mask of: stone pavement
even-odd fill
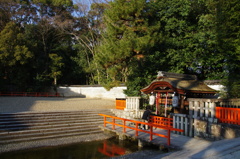
[[[209,141],[201,139],[193,138],[188,137],[172,133],[171,134],[171,144],[169,150],[174,150],[168,153],[160,154],[155,154],[152,156],[147,156],[148,159],[240,159],[240,138],[220,140],[221,141]],[[151,142],[152,144],[160,146],[162,145],[166,145],[168,139],[160,137],[154,136],[153,135],[153,139]],[[136,154],[131,154],[123,156],[116,158],[123,159],[123,158],[130,159],[138,158],[139,159],[143,158],[143,159],[147,157],[145,156],[141,157],[141,152],[137,152]],[[150,139],[149,134],[141,132],[139,132],[138,138],[142,139],[140,140],[150,141]],[[135,135],[135,131],[130,129],[127,129],[127,136],[131,136],[134,137]],[[158,129],[157,130],[153,130],[154,132],[167,135],[165,134],[168,133],[164,130]],[[118,127],[116,127],[116,131],[118,132],[122,132],[122,128]],[[107,125],[107,128],[111,129],[111,125]]]
[[[217,141],[212,142],[204,140],[192,138],[184,137],[186,136],[177,135],[173,134],[175,135],[172,135],[172,145],[176,145],[182,148],[181,149],[180,151],[179,151],[163,154],[150,158],[153,159],[181,159],[240,159],[240,138],[230,139],[228,139]]]

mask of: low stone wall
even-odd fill
[[[117,117],[129,119],[141,119],[143,114],[144,110],[137,110],[139,111],[133,110],[121,110],[113,109],[112,111]]]
[[[195,129],[194,136],[210,140],[214,140],[229,139],[240,137],[240,125],[227,124],[223,123],[217,123],[213,121],[205,120],[199,120],[195,119],[195,125],[194,123]]]
[[[57,88],[58,93],[62,96],[67,97],[76,97],[93,98],[110,99],[122,98],[126,98],[126,96],[123,91],[127,89],[125,86],[115,87],[109,90],[109,91],[104,88],[105,87],[99,86],[94,86],[86,85],[88,86],[83,85],[79,85],[77,86],[61,86]]]

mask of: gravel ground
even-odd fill
[[[74,111],[92,109],[114,109],[115,107],[115,100],[105,99],[80,98],[72,98],[52,97],[0,97],[0,113],[22,112],[34,111],[38,112],[45,111],[43,112],[58,111]]]

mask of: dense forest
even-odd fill
[[[56,87],[60,85],[78,85],[99,84],[108,89],[124,83],[128,88],[125,93],[130,96],[139,94],[139,90],[155,79],[158,71],[164,71],[197,75],[200,80],[220,80],[228,89],[228,97],[240,97],[240,0],[97,0],[25,0],[0,0],[0,91],[42,91],[49,87]]]

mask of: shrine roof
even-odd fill
[[[141,90],[141,92],[148,94],[157,89],[162,89],[162,90],[166,87],[170,88],[172,91],[177,92],[182,94],[185,93],[189,92],[196,93],[204,93],[215,94],[217,91],[207,86],[204,82],[197,80],[196,76],[192,75],[180,74],[171,73],[160,71],[158,74],[157,79],[153,81],[146,87]]]

